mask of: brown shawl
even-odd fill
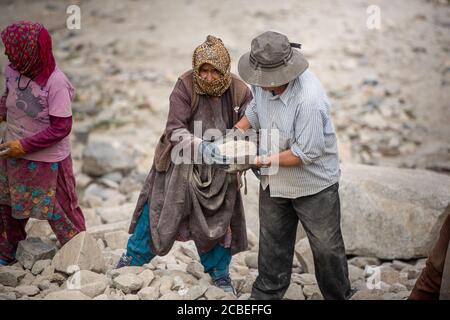
[[[129,230],[132,234],[145,204],[148,202],[152,250],[155,254],[164,255],[168,253],[177,237],[182,223],[188,225],[190,239],[194,240],[199,252],[207,252],[222,240],[229,227],[232,233],[231,248],[233,254],[247,249],[246,226],[243,205],[237,175],[228,173],[203,164],[174,164],[167,155],[178,142],[169,141],[174,132],[183,135],[183,143],[190,143],[196,154],[201,139],[193,135],[194,121],[202,121],[204,131],[210,128],[219,129],[224,135],[226,129],[230,129],[244,113],[246,105],[252,98],[251,93],[247,86],[234,75],[229,89],[217,100],[205,95],[194,95],[192,88],[192,70],[180,77],[170,97],[170,108],[165,131],[158,144],[153,164],[140,195]],[[237,109],[232,106],[239,100]]]

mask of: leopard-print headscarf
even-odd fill
[[[228,89],[231,83],[230,63],[231,61],[230,56],[221,39],[208,35],[206,41],[197,47],[194,52],[192,61],[194,74],[194,89],[196,93],[201,95],[220,96]],[[206,81],[200,77],[199,72],[200,67],[206,63],[210,64],[221,73],[220,78],[211,82]]]

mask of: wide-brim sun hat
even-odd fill
[[[264,87],[277,87],[288,83],[298,77],[308,68],[309,64],[305,57],[299,51],[302,45],[295,43],[291,43],[285,35],[272,31],[268,31],[253,39],[251,43],[251,50],[243,55],[240,59],[238,65],[238,71],[241,78],[249,84]]]

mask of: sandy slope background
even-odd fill
[[[210,34],[221,37],[231,52],[234,72],[239,56],[249,50],[252,37],[270,29],[285,33],[293,41],[303,43],[303,53],[309,58],[311,69],[318,75],[333,99],[335,119],[342,150],[341,155],[344,161],[390,164],[412,167],[431,167],[437,170],[449,170],[448,145],[450,133],[449,84],[450,70],[449,52],[450,40],[448,35],[450,9],[448,5],[435,1],[284,1],[280,2],[264,1],[65,1],[2,1],[1,28],[17,18],[40,20],[48,26],[54,38],[55,53],[62,68],[68,73],[78,90],[78,106],[113,108],[122,96],[126,101],[125,109],[133,113],[138,103],[147,101],[153,113],[141,130],[142,136],[160,132],[164,124],[163,120],[167,112],[169,94],[177,75],[190,67],[192,50]],[[69,4],[79,4],[81,9],[81,30],[68,31],[64,25],[68,16],[65,11]],[[381,13],[381,30],[370,30],[365,26],[369,15],[366,11],[369,5],[378,5]],[[0,63],[6,62],[2,55]]]

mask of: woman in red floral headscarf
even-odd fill
[[[47,220],[62,245],[80,232],[85,230],[85,221],[81,210],[78,205],[70,149],[69,135],[72,125],[71,101],[74,95],[74,89],[64,73],[56,66],[52,51],[52,43],[50,35],[42,24],[24,21],[12,24],[0,33],[9,62],[4,71],[6,86],[5,91],[0,100],[0,121],[6,121],[7,127],[0,150],[0,265],[6,265],[15,261],[15,252],[20,241],[26,238],[25,225],[30,217]]]

